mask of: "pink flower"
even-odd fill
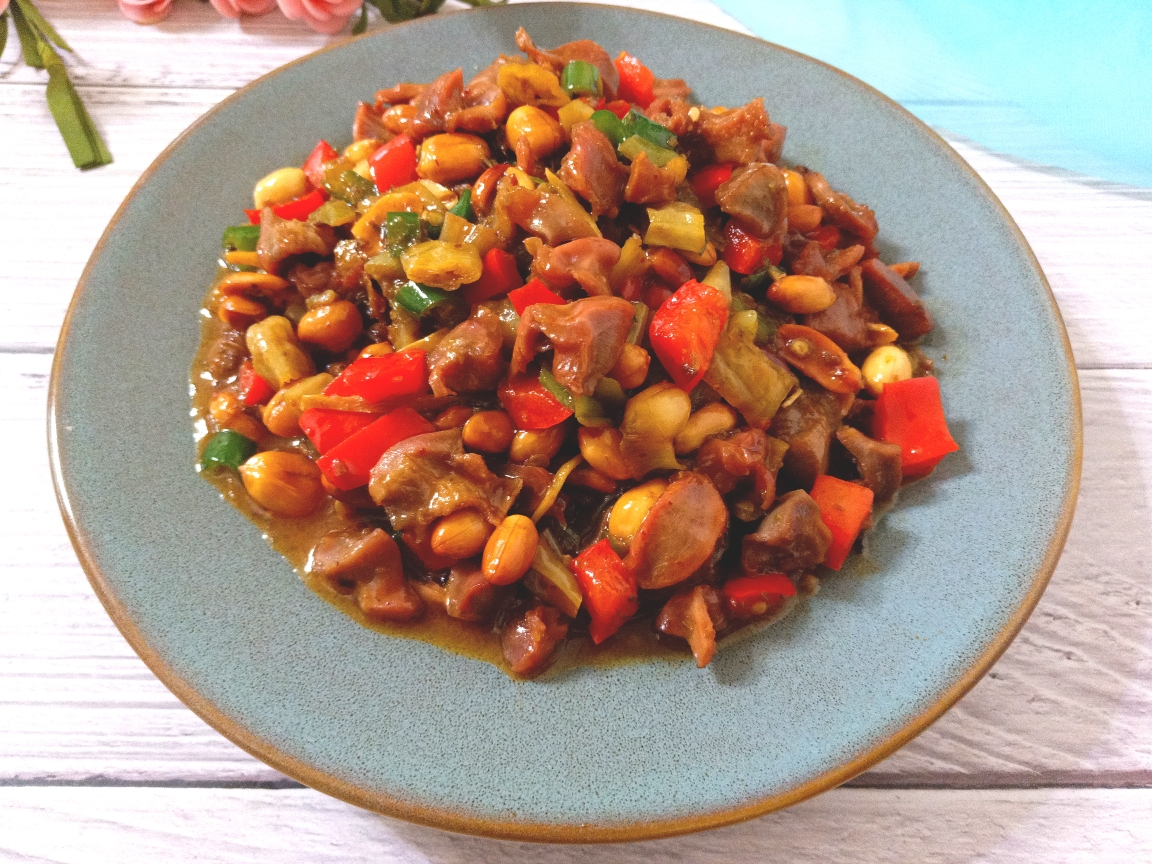
[[[209,0],[220,14],[227,18],[236,19],[242,15],[257,16],[267,14],[276,7],[276,0]]]
[[[167,17],[171,10],[173,0],[118,0],[120,11],[128,18],[138,24],[154,24]]]
[[[9,0],[0,0],[0,15],[2,15],[7,9],[9,5]],[[5,28],[7,25],[5,21]]]
[[[360,9],[363,0],[277,0],[281,10],[289,20],[304,20],[314,29],[319,32],[331,35],[343,29],[352,15]]]

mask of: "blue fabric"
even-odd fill
[[[1127,0],[1035,0],[1011,4],[990,0],[715,0],[718,5],[761,37],[808,54],[846,70],[894,98],[926,122],[954,132],[999,152],[1120,182],[1152,187],[1152,9],[1152,3]]]

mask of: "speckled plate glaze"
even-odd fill
[[[721,825],[789,805],[847,780],[913,738],[972,686],[1007,646],[1037,601],[1058,558],[1071,519],[1080,471],[1081,425],[1077,382],[1065,331],[1046,281],[1018,229],[986,186],[939,138],[893,102],[835,69],[762,41],[673,18],[591,4],[509,6],[429,18],[362,37],[294,63],[235,94],[197,123],[153,163],[111,223],[80,282],[60,340],[51,387],[49,434],[60,503],[80,559],[112,618],[154,672],[204,719],[249,752],[305,783],[364,807],[442,828],[509,838],[562,841],[634,840]],[[687,78],[705,104],[736,105],[763,94],[773,119],[788,126],[785,160],[818,167],[834,185],[876,209],[885,259],[923,261],[918,287],[939,323],[925,346],[937,365],[951,428],[962,448],[925,483],[913,485],[869,537],[866,551],[782,623],[725,648],[705,671],[685,661],[584,668],[532,683],[515,682],[490,665],[364,629],[310,592],[245,519],[194,473],[187,372],[198,341],[198,309],[214,271],[222,227],[235,222],[256,178],[283,164],[300,164],[318,138],[346,141],[355,101],[399,80],[429,80],[457,63],[469,74],[514,47],[513,33],[521,23],[545,47],[584,37],[636,53],[663,76]]]

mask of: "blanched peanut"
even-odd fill
[[[333,353],[338,353],[348,349],[364,329],[360,313],[355,304],[346,300],[338,300],[330,304],[318,306],[309,310],[300,320],[297,326],[297,337],[302,342],[318,345]]]
[[[649,353],[637,344],[625,343],[620,355],[615,364],[607,375],[617,381],[623,389],[633,389],[642,385],[647,377],[651,360]]]
[[[609,540],[619,553],[623,553],[627,548],[654,504],[664,492],[668,485],[666,481],[658,478],[639,485],[621,495],[612,508],[608,524]]]
[[[887,345],[896,342],[900,336],[896,330],[882,323],[871,322],[866,325],[873,345]]]
[[[785,169],[783,172],[785,177],[787,187],[788,199],[789,206],[812,204],[811,194],[802,175],[795,171]]]
[[[253,198],[255,209],[284,204],[307,193],[309,188],[309,181],[301,168],[289,167],[274,171],[258,181],[254,188]]]
[[[275,514],[290,517],[301,517],[313,512],[326,496],[320,479],[321,473],[313,461],[300,453],[270,450],[256,454],[239,467],[239,471],[244,485],[249,495],[257,504]]]
[[[438,519],[433,528],[430,543],[432,549],[436,554],[455,559],[468,558],[481,552],[494,529],[475,508],[467,508]]]
[[[539,108],[531,105],[523,105],[510,113],[506,122],[505,129],[509,145],[514,148],[521,136],[525,136],[528,140],[531,152],[535,159],[541,159],[551,153],[564,143],[565,138],[562,126],[550,116]]]
[[[767,299],[785,310],[797,314],[808,314],[823,311],[832,305],[836,299],[836,295],[828,281],[818,276],[802,275],[788,275],[771,285],[767,292]]]
[[[729,431],[737,425],[739,419],[735,410],[722,402],[708,404],[690,416],[689,420],[675,438],[673,443],[676,454],[681,455],[697,451],[707,438]]]
[[[512,443],[514,431],[512,420],[506,412],[498,410],[490,410],[476,413],[470,417],[464,425],[462,431],[463,443],[470,449],[488,453],[501,453],[508,449]]]
[[[541,457],[545,462],[549,461],[556,455],[563,443],[567,430],[567,424],[563,423],[541,430],[518,430],[513,436],[509,451],[510,460],[516,462],[524,462],[533,457]]]
[[[915,261],[907,261],[891,264],[890,268],[900,276],[906,280],[910,279],[917,274],[920,268],[920,263]]]
[[[246,344],[252,356],[253,367],[257,374],[280,389],[293,382],[315,374],[315,366],[311,357],[299,347],[291,321],[282,316],[271,316],[250,326],[246,334]]]
[[[433,424],[437,429],[444,430],[463,427],[473,414],[473,409],[463,405],[455,405],[447,408],[443,411],[433,420]]]
[[[244,411],[244,406],[236,393],[230,390],[223,390],[214,394],[210,402],[209,412],[218,429],[231,429],[254,441],[260,442],[265,436],[265,429],[258,420]]]
[[[507,585],[519,580],[530,567],[538,544],[538,533],[535,525],[529,517],[522,515],[513,515],[505,518],[487,540],[482,557],[482,573],[490,583],[497,585]]]
[[[581,455],[595,469],[613,480],[624,480],[631,478],[631,472],[621,455],[620,446],[622,438],[620,431],[613,427],[581,427],[578,433],[578,439]]]
[[[815,205],[799,204],[791,204],[788,209],[788,228],[793,231],[804,233],[810,232],[819,226],[823,218],[823,212],[821,208]]]
[[[875,349],[869,354],[862,365],[861,370],[866,388],[874,395],[879,396],[883,390],[885,385],[892,382],[907,380],[912,377],[912,366],[908,353],[894,345],[886,345]]]
[[[239,295],[224,296],[217,308],[217,317],[229,326],[238,330],[245,330],[253,324],[267,316],[267,309],[260,303],[250,298]]]
[[[460,133],[445,133],[429,137],[423,143],[417,168],[417,175],[444,185],[477,178],[490,160],[490,151],[486,142],[478,136]]]
[[[327,373],[320,373],[297,382],[276,392],[271,398],[263,410],[262,416],[264,424],[273,434],[283,437],[291,437],[301,434],[299,420],[303,410],[301,401],[304,396],[320,394],[333,381],[333,376]]]

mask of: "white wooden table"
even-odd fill
[[[1152,190],[1117,186],[995,155],[941,131],[1002,198],[1035,249],[1059,299],[1080,369],[1085,425],[1083,484],[1075,522],[1060,566],[1032,619],[995,668],[957,707],[910,745],[845,787],[783,812],[701,835],[612,848],[545,847],[456,836],[367,813],[304,788],[245,754],[200,721],[157,681],[121,638],[90,589],[67,540],[53,497],[45,449],[45,388],[60,323],[84,263],[110,216],[140,173],[172,138],[214,104],[256,76],[324,44],[325,39],[275,16],[236,25],[199,3],[181,2],[172,18],[154,29],[123,21],[111,0],[40,0],[40,6],[81,53],[76,78],[117,162],[87,174],[73,170],[44,104],[42,75],[13,65],[14,37],[0,67],[0,435],[5,458],[0,495],[0,860],[77,862],[182,861],[567,862],[738,861],[1152,861],[1152,338]],[[633,3],[737,27],[706,0]]]

